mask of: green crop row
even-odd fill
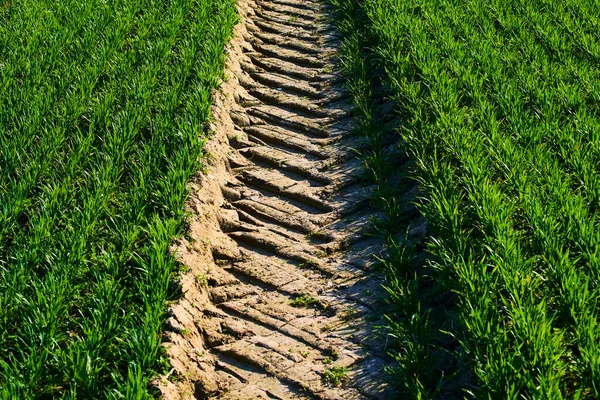
[[[161,334],[166,302],[175,295],[177,266],[168,248],[183,226],[186,182],[199,168],[211,102],[210,91],[218,85],[223,65],[223,49],[236,20],[234,0],[68,0],[57,2],[31,0],[0,4],[0,349],[0,398],[21,399],[61,396],[67,398],[145,398],[152,395],[148,381],[166,366],[161,351]]]
[[[395,361],[388,369],[390,383],[397,387],[399,398],[426,398],[441,395],[446,398],[454,398],[460,394],[460,388],[442,387],[444,374],[456,377],[460,371],[455,361],[449,362],[447,356],[443,369],[438,369],[441,359],[438,349],[448,342],[448,338],[438,333],[442,330],[448,331],[454,321],[447,318],[449,305],[435,308],[435,302],[448,298],[427,269],[424,238],[411,233],[413,223],[423,225],[423,221],[415,218],[418,212],[415,206],[416,181],[411,173],[415,168],[415,162],[408,157],[406,146],[397,132],[399,121],[396,115],[388,112],[390,103],[380,78],[384,73],[377,55],[374,51],[377,42],[371,31],[365,28],[366,15],[358,3],[352,0],[332,0],[335,22],[343,37],[340,53],[341,71],[344,76],[345,86],[352,96],[357,124],[354,134],[366,140],[369,145],[360,155],[367,172],[366,179],[377,186],[371,197],[372,204],[381,211],[381,217],[374,220],[374,234],[384,239],[386,258],[376,257],[377,264],[385,278],[384,286],[389,306],[380,310],[387,318],[387,326],[380,327],[380,333],[385,335],[385,348]]]
[[[367,0],[363,2],[347,2],[360,10],[361,25],[384,83],[403,121],[399,129],[406,148],[415,160],[422,198],[421,209],[428,220],[432,234],[429,249],[433,260],[429,272],[453,297],[449,306],[456,306],[459,322],[449,334],[461,344],[453,355],[473,373],[473,378],[464,380],[463,389],[478,398],[600,398],[600,329],[599,320],[600,236],[598,231],[600,184],[597,171],[600,160],[600,68],[600,40],[596,2],[541,0],[527,1]],[[427,388],[419,394],[434,397],[457,377],[443,376],[438,365],[440,388]],[[422,339],[437,332],[419,332]]]

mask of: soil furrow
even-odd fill
[[[240,21],[228,52],[228,78],[215,95],[213,137],[206,145],[209,164],[205,172],[191,183],[189,232],[173,249],[188,272],[181,277],[182,299],[171,307],[164,345],[174,370],[157,384],[166,399],[198,398],[203,399],[386,399],[395,397],[392,386],[386,382],[384,370],[390,363],[386,355],[384,334],[374,328],[383,324],[385,308],[381,277],[372,271],[373,255],[383,256],[383,239],[372,235],[372,218],[377,216],[370,203],[373,188],[363,184],[364,164],[356,158],[356,150],[366,145],[349,133],[356,127],[347,92],[342,89],[342,78],[335,71],[337,46],[335,32],[326,24],[328,7],[319,1],[282,0],[268,1],[239,0]]]

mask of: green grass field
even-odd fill
[[[600,191],[598,168],[600,161],[600,26],[598,2],[549,0],[519,1],[389,0],[336,0],[340,27],[346,31],[345,71],[365,122],[373,116],[369,100],[379,92],[371,89],[383,81],[386,97],[393,100],[399,117],[400,144],[414,160],[414,176],[420,183],[420,209],[429,221],[428,264],[413,267],[413,275],[398,270],[406,267],[404,257],[390,269],[391,299],[399,308],[389,327],[397,338],[398,380],[402,389],[415,398],[434,398],[458,384],[460,394],[488,399],[600,398],[600,327],[599,320],[600,236],[598,232]],[[437,290],[451,296],[445,304],[435,304],[421,294],[429,290],[423,282],[436,282]],[[454,322],[438,323],[444,316]]]
[[[357,109],[358,133],[372,145],[363,155],[369,178],[379,186],[372,199],[387,216],[376,221],[378,232],[387,238],[389,258],[380,260],[392,309],[386,329],[396,366],[390,370],[405,398],[552,399],[600,398],[600,5],[597,1],[519,0],[331,0],[343,39],[341,66]],[[169,367],[161,349],[161,331],[168,302],[178,296],[178,267],[168,248],[183,229],[187,181],[200,170],[211,104],[210,92],[221,82],[225,47],[236,20],[234,0],[122,0],[0,1],[0,396],[2,400],[43,398],[142,399],[156,396],[148,382]],[[403,195],[419,182],[418,208],[429,223],[427,243],[412,243],[407,233],[415,216],[406,211],[414,200]],[[393,117],[382,112],[390,100],[394,105]]]
[[[53,398],[116,398],[139,399],[151,396],[148,381],[165,368],[160,337],[166,303],[176,292],[176,264],[168,251],[173,238],[181,232],[187,180],[201,168],[201,157],[211,102],[209,91],[218,84],[223,65],[223,49],[236,19],[233,0],[66,0],[58,2],[27,0],[0,3],[0,350],[0,392],[3,399]]]

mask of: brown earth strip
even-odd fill
[[[200,398],[241,399],[385,399],[395,397],[386,382],[384,369],[390,362],[385,353],[385,340],[374,327],[383,324],[381,311],[384,307],[380,277],[372,270],[373,256],[383,252],[382,240],[368,234],[372,229],[369,196],[372,187],[364,185],[362,164],[355,155],[365,144],[347,133],[353,128],[350,97],[343,90],[336,69],[336,34],[326,20],[327,8],[318,0],[239,1],[240,22],[228,50],[227,79],[215,95],[213,135],[206,146],[210,167],[191,184],[189,233],[173,249],[188,271],[181,278],[183,297],[170,308],[164,344],[174,370],[156,383],[166,399]]]

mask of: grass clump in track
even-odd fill
[[[289,303],[292,307],[303,308],[310,307],[319,304],[319,300],[315,297],[311,295],[304,295],[289,301]]]
[[[453,384],[478,398],[600,398],[600,361],[598,308],[600,304],[598,256],[600,249],[598,226],[600,194],[597,169],[600,158],[598,143],[600,107],[598,102],[600,45],[596,4],[589,2],[542,0],[533,2],[497,0],[489,2],[438,0],[369,0],[359,3],[337,0],[341,4],[355,9],[370,49],[369,59],[379,67],[380,77],[403,120],[399,129],[404,147],[414,159],[422,197],[421,210],[429,222],[430,235],[428,273],[454,296],[447,305],[456,311],[456,322],[446,334],[461,345],[448,351],[473,377],[461,381],[458,375],[442,374],[443,367],[432,362],[439,379],[409,381],[411,392],[423,397],[435,397]],[[439,329],[419,331],[422,345],[428,336],[440,336]],[[402,344],[406,318],[395,318]],[[403,374],[409,368],[400,359],[398,373]],[[436,360],[435,346],[427,353]]]
[[[342,386],[342,385],[349,380],[348,375],[348,369],[345,367],[335,365],[330,368],[325,366],[324,370],[323,379],[325,383],[334,387]]]
[[[166,367],[159,347],[166,302],[175,294],[174,278],[178,267],[167,249],[182,227],[187,180],[200,168],[203,139],[211,103],[210,92],[218,83],[223,64],[223,49],[235,21],[234,1],[205,0],[94,0],[53,2],[32,0],[8,3],[0,7],[0,349],[0,398],[19,399],[61,396],[67,398],[145,398],[153,395],[147,382]]]

